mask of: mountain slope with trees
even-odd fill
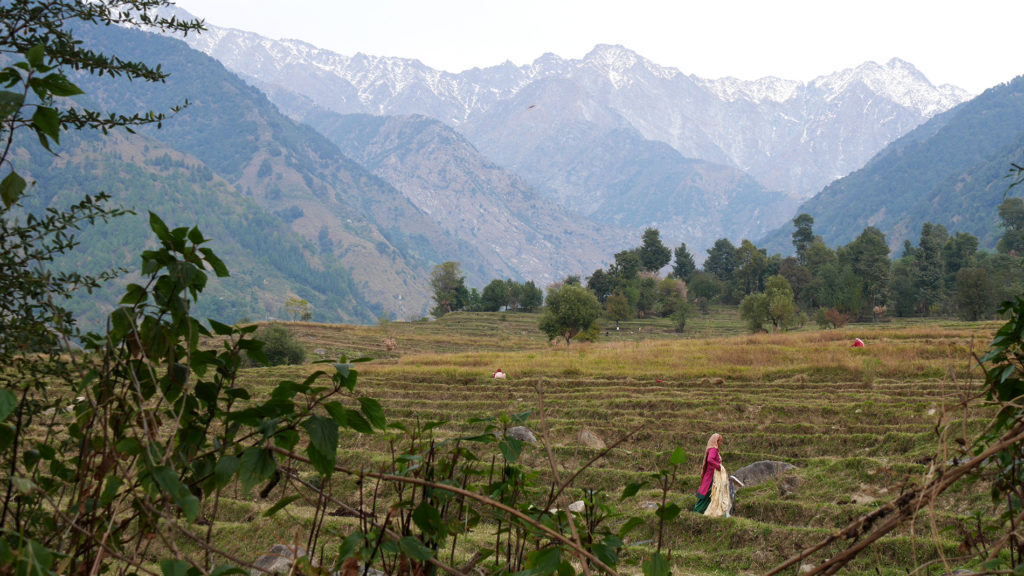
[[[251,202],[303,239],[303,257],[322,274],[340,266],[347,270],[357,292],[366,300],[359,311],[318,310],[320,319],[366,321],[378,316],[407,318],[421,316],[429,307],[427,279],[433,264],[448,259],[463,261],[472,278],[491,278],[494,273],[483,266],[484,260],[473,247],[446,234],[394,188],[343,155],[336,146],[310,128],[283,116],[259,91],[245,84],[215,61],[177,40],[133,30],[112,27],[82,31],[85,43],[144,60],[160,61],[171,77],[159,89],[149,86],[128,86],[124,79],[80,78],[88,99],[101,108],[114,103],[149,109],[165,109],[188,98],[190,105],[156,130],[142,129],[138,133],[196,158],[237,191],[235,197],[223,196],[225,202]],[[282,250],[282,257],[299,258],[292,245],[270,246],[257,233],[251,250]]]
[[[873,226],[885,233],[890,247],[897,250],[907,241],[916,238],[925,222],[942,225],[952,233],[965,232],[977,237],[982,248],[993,249],[1000,235],[997,208],[1007,192],[1007,171],[1013,162],[1019,163],[1024,155],[1024,76],[990,89],[976,98],[936,117],[888,146],[860,170],[835,182],[800,207],[799,212],[813,215],[816,230],[830,246],[848,242],[866,226]],[[784,227],[771,234],[765,243],[770,249],[785,250],[789,231]]]

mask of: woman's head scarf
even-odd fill
[[[722,436],[718,433],[713,433],[710,437],[707,443],[706,449],[702,459],[701,468],[701,474],[703,475],[704,471],[707,461],[708,451],[712,448],[718,449],[722,440]]]

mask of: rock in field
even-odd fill
[[[732,475],[741,482],[744,487],[752,487],[770,480],[775,480],[784,473],[796,467],[793,465],[785,462],[766,460],[755,462],[736,471]]]
[[[581,443],[589,448],[600,450],[606,449],[606,444],[597,434],[586,428],[580,430],[578,438]]]
[[[529,443],[536,443],[536,438],[530,429],[524,426],[516,426],[509,429],[507,435],[512,438]]]
[[[267,574],[288,574],[291,570],[292,563],[295,559],[306,555],[306,550],[301,546],[295,545],[275,544],[268,553],[260,557],[254,564],[255,568],[250,571],[250,576],[264,576]]]

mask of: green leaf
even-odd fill
[[[426,501],[422,501],[414,511],[412,517],[417,526],[422,530],[424,534],[435,540],[443,539],[445,535],[442,533],[444,526],[441,516],[438,510]]]
[[[238,471],[240,467],[240,461],[236,456],[228,454],[222,457],[217,463],[214,468],[214,472],[215,484],[217,488],[222,488],[227,485]]]
[[[530,552],[527,556],[526,566],[534,576],[546,576],[551,574],[558,570],[561,560],[561,549],[557,547],[550,547]]]
[[[44,45],[40,43],[35,45],[26,52],[25,55],[26,60],[34,69],[38,69],[43,66],[43,62],[45,57],[45,49]]]
[[[25,180],[19,175],[12,170],[0,183],[0,198],[3,202],[5,208],[9,208],[17,202],[23,194],[27,184]]]
[[[122,478],[115,476],[108,477],[102,493],[100,497],[100,502],[103,507],[108,506],[115,498],[122,484]]]
[[[507,463],[512,463],[516,461],[522,452],[523,442],[514,438],[506,437],[499,442],[499,448]]]
[[[636,495],[640,489],[646,485],[646,482],[636,482],[632,483],[629,483],[624,489],[620,497],[619,502],[623,501]]]
[[[8,449],[13,443],[15,436],[15,430],[13,426],[6,424],[0,424],[0,452]]]
[[[210,576],[227,576],[231,574],[248,574],[248,572],[238,567],[228,564],[219,564],[210,572]]]
[[[10,91],[0,91],[0,121],[6,120],[12,116],[20,109],[24,102],[24,95],[19,93]]]
[[[600,541],[595,543],[591,546],[591,550],[599,560],[609,566],[615,566],[618,562],[617,549],[623,545],[623,541],[614,535],[607,535]]]
[[[657,509],[656,514],[659,518],[662,518],[665,522],[669,522],[675,519],[681,511],[681,508],[675,503],[670,503],[664,506],[661,506]]]
[[[59,115],[55,109],[44,106],[37,106],[33,114],[31,123],[38,136],[41,143],[47,150],[50,150],[49,144],[47,138],[54,141],[55,143],[59,143],[60,124]]]
[[[246,449],[241,456],[239,469],[242,486],[244,492],[249,492],[252,487],[267,479],[272,475],[276,468],[276,464],[271,451],[255,446]]]
[[[415,560],[424,562],[433,557],[432,551],[425,546],[420,541],[415,538],[410,536],[406,536],[399,541],[399,546],[402,552],[407,556]]]
[[[210,325],[213,330],[214,334],[222,336],[231,336],[234,332],[234,327],[217,321],[212,319],[208,319]]]
[[[289,504],[301,498],[301,496],[296,494],[297,495],[288,496],[281,499],[265,512],[264,511],[263,517],[271,517]]]
[[[644,576],[670,576],[671,573],[669,563],[660,553],[656,552],[652,557],[642,563],[642,569]]]
[[[0,389],[0,422],[6,419],[16,408],[18,404],[18,398],[14,393],[7,389]]]
[[[383,409],[380,403],[374,399],[361,396],[358,400],[361,406],[361,411],[366,417],[370,424],[379,429],[385,429],[387,425],[386,417]]]
[[[670,457],[670,463],[675,466],[677,466],[686,463],[687,457],[685,452],[682,447],[677,447],[673,452]]]
[[[61,97],[67,97],[84,94],[80,88],[68,80],[68,78],[61,73],[52,73],[45,76],[40,79],[40,85],[47,91],[54,96]]]
[[[142,453],[142,444],[137,438],[131,437],[126,437],[118,441],[115,445],[115,449],[122,454],[134,456]]]
[[[373,429],[367,420],[358,412],[354,410],[346,408],[337,402],[329,402],[324,405],[324,407],[338,425],[366,434],[374,434]]]
[[[328,476],[332,474],[335,465],[338,442],[338,429],[339,425],[335,420],[313,415],[303,425],[309,436],[309,444],[306,451],[314,467],[321,475]]]
[[[288,450],[292,450],[298,443],[299,439],[299,435],[297,431],[292,429],[280,429],[274,436],[274,443],[283,449]]]
[[[619,529],[617,534],[620,538],[624,538],[626,536],[637,527],[645,524],[645,522],[641,517],[633,516],[628,519]]]
[[[173,238],[166,224],[154,213],[150,211],[149,218],[150,228],[163,243],[169,244],[173,243]]]
[[[200,248],[199,250],[204,256],[205,261],[208,264],[218,277],[226,277],[230,276],[228,269],[222,260],[209,248]]]
[[[361,531],[356,530],[347,537],[345,539],[340,546],[338,552],[338,563],[355,554],[365,541],[365,537]]]
[[[160,567],[164,576],[186,576],[190,566],[186,561],[174,559],[165,559],[160,561]]]

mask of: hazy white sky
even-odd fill
[[[975,93],[1024,73],[1024,0],[857,0],[518,0],[514,2],[487,0],[175,0],[179,6],[217,26],[242,29],[273,38],[297,38],[344,55],[365,54],[419,59],[432,68],[454,72],[511,61],[522,66],[549,51],[565,58],[580,58],[597,44],[621,44],[655,63],[706,78],[729,76],[750,80],[769,75],[805,81],[871,60],[883,63],[896,56],[913,64],[936,85],[950,83]]]

